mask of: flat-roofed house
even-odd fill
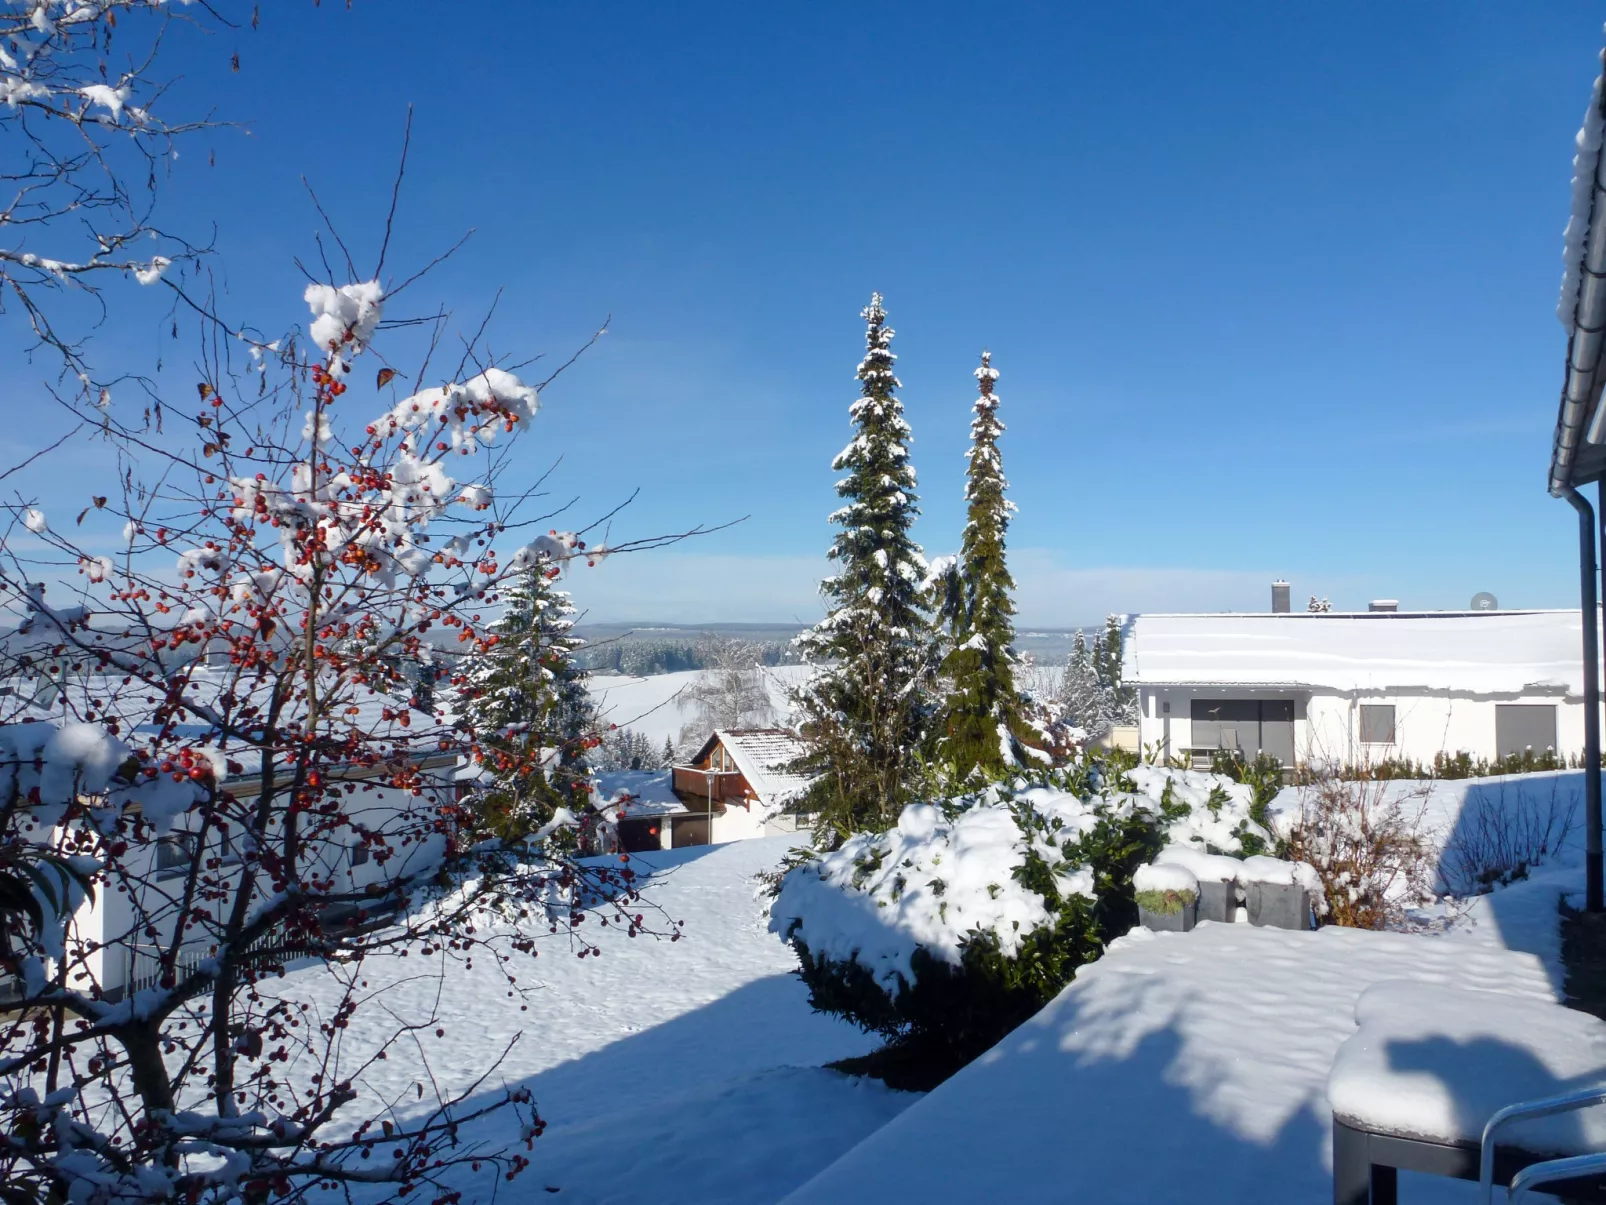
[[[1493,759],[1530,749],[1570,758],[1581,755],[1585,741],[1580,611],[1538,611],[1166,614],[1137,616],[1127,643],[1124,680],[1139,691],[1141,743],[1164,754],[1202,758],[1223,750],[1274,754],[1287,765],[1315,761],[1363,765],[1398,757],[1428,763],[1440,752]]]

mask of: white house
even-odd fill
[[[72,720],[92,710],[95,698],[116,695],[119,681],[90,676],[42,691],[33,679],[12,679],[0,686],[17,705],[18,722],[0,725],[0,796],[39,797],[30,810],[43,830],[35,838],[68,849],[75,819],[58,829],[69,802],[116,809],[115,814],[153,824],[155,838],[128,841],[115,891],[106,886],[75,910],[65,939],[75,987],[92,982],[111,1000],[154,983],[160,972],[159,952],[178,941],[177,967],[188,967],[212,955],[216,935],[238,889],[244,833],[240,818],[255,810],[263,786],[259,753],[250,747],[218,748],[208,727],[194,722],[177,724],[171,739],[208,768],[201,779],[217,785],[220,803],[205,822],[207,789],[184,782],[183,766],[171,767],[144,784],[108,792],[108,777],[127,752],[102,725]],[[396,735],[385,759],[331,760],[318,768],[340,800],[342,824],[302,829],[301,869],[336,898],[319,917],[326,930],[362,925],[400,903],[396,882],[415,879],[438,863],[446,851],[444,808],[458,796],[457,754]],[[398,699],[376,693],[356,700],[343,716],[360,732],[388,732],[387,709],[407,707]],[[191,676],[191,698],[209,702],[232,681],[197,669]],[[252,899],[266,899],[270,876],[258,875]],[[285,808],[279,806],[269,822],[269,835],[279,834]],[[69,729],[73,739],[55,748],[48,736]],[[0,974],[0,999],[16,990],[9,976]],[[138,746],[150,726],[138,725],[132,733]],[[264,949],[283,940],[272,932],[263,937]]]
[[[1363,613],[1258,613],[1141,615],[1135,619],[1126,646],[1125,681],[1139,690],[1141,743],[1164,754],[1205,756],[1224,749],[1275,754],[1285,765],[1316,760],[1362,765],[1396,757],[1430,763],[1436,754],[1465,751],[1481,759],[1552,748],[1563,758],[1578,756],[1583,748],[1582,624],[1579,611],[1404,612],[1380,610]]]
[[[238,850],[228,831],[199,834],[193,812],[177,817],[166,835],[140,852],[149,858],[148,869],[131,866],[132,878],[140,884],[142,897],[104,890],[74,918],[74,937],[89,944],[83,964],[110,999],[153,984],[160,974],[159,947],[140,938],[141,928],[155,922],[165,941],[193,866],[200,864],[224,883],[222,904],[215,899],[194,905],[211,918],[208,925],[196,926],[176,962],[181,969],[213,954],[207,930],[224,922],[219,909],[231,904],[237,887]],[[421,815],[451,801],[458,791],[453,780],[458,758],[450,754],[407,759],[418,775],[418,789],[393,787],[387,780],[398,766],[334,766],[324,769],[330,779],[355,788],[342,805],[350,821],[341,832],[312,841],[305,852],[309,872],[328,883],[332,894],[374,893],[374,918],[401,902],[389,888],[399,880],[413,878],[437,864],[446,852],[444,835],[420,836]],[[321,919],[329,929],[358,924],[368,916],[351,904],[328,908]],[[252,775],[224,780],[219,786],[241,801],[255,800],[262,785]]]

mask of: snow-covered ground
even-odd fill
[[[448,1092],[470,1085],[511,1038],[518,1039],[491,1083],[528,1086],[549,1129],[526,1154],[533,1164],[511,1187],[519,1199],[604,1203],[772,1202],[902,1110],[914,1097],[822,1068],[825,1063],[868,1051],[877,1043],[853,1027],[811,1012],[790,949],[769,934],[755,874],[773,868],[796,839],[769,838],[634,857],[637,865],[657,868],[644,893],[685,927],[674,944],[609,930],[589,935],[604,948],[602,958],[575,958],[555,938],[534,963],[541,989],[523,1013],[496,972],[481,961],[467,972],[455,962],[432,974],[414,958],[366,964],[363,975],[378,998],[358,1020],[386,1027],[385,1008],[404,1020],[442,1016],[446,1035],[423,1037],[419,1060],[390,1058],[357,1081],[368,1100],[394,1101],[404,1115],[430,1102],[430,1075]],[[291,971],[282,990],[301,999],[332,999],[322,970]],[[510,1116],[467,1137],[496,1146],[522,1146]],[[464,1182],[467,1202],[489,1202],[498,1185],[488,1169],[485,1183]],[[360,1055],[362,1025],[354,1023],[345,1058]]]
[[[1582,771],[1570,770],[1454,780],[1400,780],[1354,785],[1370,805],[1396,806],[1425,839],[1431,852],[1440,890],[1456,895],[1477,894],[1479,869],[1517,852],[1544,849],[1543,860],[1552,860],[1562,845],[1576,846],[1582,820]],[[1305,787],[1284,787],[1271,806],[1272,815],[1297,820]]]
[[[588,688],[605,722],[646,735],[657,745],[668,739],[679,742],[683,728],[695,725],[696,709],[687,698],[688,691],[701,671],[686,671],[641,677],[598,675],[589,679]],[[762,668],[777,726],[787,726],[789,713],[788,694],[791,687],[803,681],[813,671],[809,666],[788,665]]]
[[[527,1153],[532,1165],[511,1187],[517,1198],[593,1204],[930,1201],[1286,1202],[1330,1199],[1328,1076],[1336,1049],[1354,1029],[1354,1004],[1366,986],[1391,979],[1482,988],[1550,1000],[1561,991],[1556,899],[1581,883],[1576,841],[1530,880],[1441,912],[1430,932],[1407,934],[1328,929],[1306,934],[1206,923],[1190,934],[1135,933],[1119,941],[1035,1019],[925,1099],[824,1070],[822,1064],[872,1049],[875,1039],[810,1011],[789,949],[768,932],[755,874],[774,866],[795,839],[769,838],[651,855],[650,897],[686,928],[674,944],[607,932],[601,959],[576,959],[555,943],[536,962],[541,989],[523,1014],[490,968],[421,975],[417,960],[367,966],[364,976],[402,1019],[426,1014],[440,992],[446,1035],[422,1039],[429,1072],[447,1089],[468,1083],[514,1033],[520,1038],[493,1082],[529,1085],[550,1128]],[[1578,791],[1579,774],[1435,785],[1427,800],[1438,832],[1455,831],[1457,807],[1486,798],[1537,807],[1554,794]],[[390,1059],[360,1084],[365,1093],[416,1110],[423,1062]],[[1472,1185],[1406,1176],[1405,1200],[1469,1202]],[[472,1136],[497,1146],[516,1143],[511,1120]],[[320,997],[316,969],[291,973],[297,995]],[[470,1205],[490,1202],[495,1185],[465,1182]]]
[[[1557,907],[1561,894],[1581,888],[1580,833],[1576,824],[1566,847],[1529,880],[1436,912],[1430,932],[1390,933],[1331,928],[1299,933],[1205,922],[1189,934],[1133,933],[1118,941],[1039,1015],[786,1199],[789,1205],[848,1205],[898,1199],[961,1203],[996,1201],[1006,1179],[1012,1199],[1129,1202],[1216,1201],[1244,1204],[1331,1199],[1331,1122],[1325,1084],[1338,1046],[1355,1030],[1355,1002],[1371,983],[1401,981],[1485,989],[1543,1001],[1560,999],[1562,984]],[[1575,773],[1434,784],[1421,798],[1424,824],[1439,840],[1470,827],[1460,808],[1493,802],[1548,814],[1552,797],[1571,804],[1583,777]],[[1475,1201],[1475,1184],[1402,1174],[1401,1199],[1416,1202]]]

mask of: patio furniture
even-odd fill
[[[1396,1205],[1398,1169],[1482,1181],[1483,1201],[1489,1202],[1492,1184],[1510,1185],[1516,1201],[1541,1184],[1573,1201],[1606,1201],[1606,1107],[1592,1108],[1606,1101],[1606,1022],[1546,999],[1410,982],[1384,982],[1365,990],[1356,1005],[1357,1032],[1341,1046],[1329,1077],[1328,1094],[1333,1114],[1334,1205]]]

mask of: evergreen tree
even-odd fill
[[[1093,666],[1103,695],[1106,718],[1110,725],[1135,725],[1138,719],[1136,691],[1123,685],[1124,629],[1121,615],[1111,614],[1107,616],[1105,631],[1095,638],[1092,655]]]
[[[461,706],[482,735],[476,756],[484,775],[475,799],[476,820],[488,831],[508,839],[521,837],[549,820],[559,806],[575,808],[585,802],[583,788],[589,777],[586,754],[596,717],[576,655],[585,642],[573,634],[575,611],[568,594],[552,588],[555,569],[542,557],[506,591],[504,614],[490,626],[498,641],[468,665]]]
[[[1083,631],[1077,630],[1064,670],[1060,686],[1059,701],[1063,715],[1070,724],[1085,731],[1090,738],[1100,735],[1109,727],[1105,696],[1094,668],[1092,655]]]
[[[855,437],[833,462],[833,468],[846,474],[835,487],[846,503],[829,518],[839,529],[828,556],[837,571],[820,585],[829,608],[825,619],[797,639],[800,652],[823,667],[796,695],[802,736],[809,749],[796,768],[818,776],[799,810],[817,813],[819,837],[836,843],[853,831],[888,828],[913,793],[919,770],[918,751],[928,716],[927,691],[932,669],[932,633],[921,599],[926,560],[910,534],[916,516],[915,475],[909,456],[910,432],[897,396],[891,331],[878,293],[865,310],[867,354],[856,372],[863,394],[850,408]]]
[[[946,608],[951,614],[951,646],[941,668],[949,687],[936,725],[938,759],[956,780],[999,777],[1025,758],[1022,738],[1028,731],[1014,677],[1013,581],[1006,564],[1006,534],[1013,503],[1008,501],[997,440],[1004,430],[997,414],[999,399],[992,391],[999,372],[990,365],[990,353],[984,352],[975,375],[980,386],[967,456],[967,523],[961,543],[958,571],[958,599]]]

